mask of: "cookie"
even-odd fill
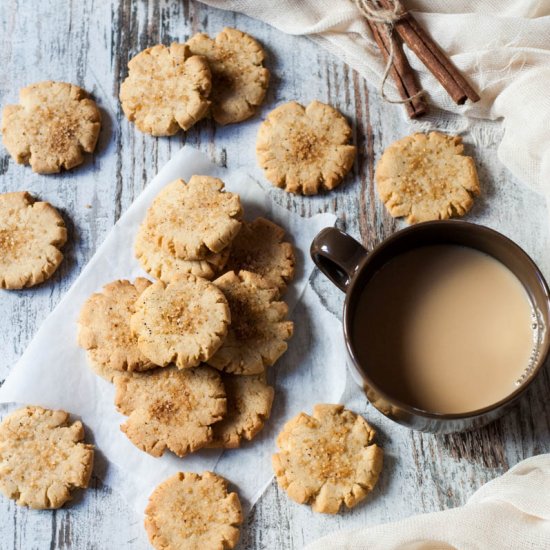
[[[81,421],[71,423],[68,412],[60,410],[50,410],[32,406],[28,406],[14,412],[5,418],[0,425],[0,491],[7,497],[16,501],[18,505],[25,506],[35,509],[54,509],[60,507],[71,498],[71,492],[76,488],[87,488],[92,471],[94,454],[93,446],[83,443],[84,431]]]
[[[173,43],[170,47],[159,45],[146,49],[132,58],[128,64],[129,71],[128,76],[121,85],[119,97],[126,117],[135,124],[140,131],[157,136],[172,136],[181,129],[187,130],[206,115],[210,104],[207,98],[211,88],[211,73],[206,59],[192,54],[188,46],[184,44]]]
[[[241,228],[242,209],[239,195],[224,191],[224,183],[219,179],[207,176],[192,176],[187,185],[181,178],[165,186],[155,199],[149,208],[144,222],[145,226],[153,235],[162,248],[179,258],[190,260],[203,260],[213,253],[219,253],[229,245]]]
[[[250,223],[243,222],[243,226],[232,243],[230,254],[226,267],[229,270],[237,272],[243,270],[253,272],[261,276],[273,287],[278,288],[282,293],[286,288],[287,284],[293,279],[295,271],[295,256],[293,246],[289,243],[283,241],[285,232],[281,227],[270,221],[263,218],[258,218]]]
[[[84,159],[83,152],[92,153],[96,146],[101,125],[100,113],[96,104],[83,89],[68,83],[49,81],[44,81],[29,86],[20,90],[20,104],[6,106],[3,111],[2,120],[2,129],[3,143],[14,160],[20,164],[30,164],[34,172],[47,174],[60,172],[61,168],[68,170],[82,163]]]
[[[376,168],[375,179],[378,193],[392,217],[405,217],[409,223],[414,223],[432,220],[445,219],[455,216],[461,216],[468,212],[473,204],[474,198],[480,191],[476,168],[473,159],[463,154],[463,146],[461,137],[432,132],[428,134],[415,133],[392,144],[385,150]]]
[[[213,439],[208,447],[238,448],[243,440],[251,440],[259,433],[269,418],[274,396],[274,389],[266,384],[264,375],[254,376],[237,376],[224,374],[222,377],[227,397],[227,413],[223,420],[213,425]]]
[[[167,448],[180,457],[203,447],[212,440],[212,424],[221,420],[226,412],[225,390],[219,374],[209,367],[203,366],[193,369],[179,370],[174,367],[153,370],[141,373],[127,373],[117,374],[114,379],[116,391],[115,402],[118,411],[129,417],[125,423],[121,425],[121,429],[135,446],[153,456],[162,456]]]
[[[234,548],[239,540],[239,527],[243,520],[240,502],[236,493],[227,491],[227,483],[225,479],[211,472],[205,472],[201,475],[187,472],[179,472],[158,485],[151,495],[145,511],[145,526],[151,545],[158,550],[225,550]]]
[[[263,65],[265,54],[259,43],[249,35],[233,28],[224,28],[214,40],[204,33],[195,34],[187,43],[193,54],[202,55],[207,59],[212,75],[212,90],[209,98],[211,102],[211,113],[216,122],[223,124],[239,122],[247,119],[254,115],[258,107],[264,100],[269,82],[269,72]]]
[[[231,315],[231,324],[223,344],[207,361],[211,366],[229,373],[246,375],[264,372],[265,367],[273,365],[288,347],[286,342],[293,334],[293,322],[285,320],[288,312],[288,306],[283,301],[277,301],[278,291],[270,286],[268,282],[258,275],[247,271],[242,271],[237,274],[230,271],[213,282],[222,291],[228,302]]]
[[[67,242],[67,232],[64,221],[56,209],[47,202],[39,202],[26,192],[0,193],[0,288],[17,289],[34,286],[50,278],[63,260],[63,255],[59,249]]]
[[[152,283],[146,279],[138,277],[134,283],[124,280],[118,280],[104,286],[102,292],[93,294],[85,303],[80,313],[79,322],[78,344],[87,351],[89,361],[94,371],[110,382],[116,373],[122,371],[141,371],[157,367],[139,351],[137,344],[137,338],[131,334],[130,325],[130,319],[135,310],[135,302],[140,295]]]
[[[134,248],[136,257],[144,270],[152,276],[166,283],[171,282],[176,276],[190,274],[210,280],[216,277],[224,268],[229,257],[230,247],[228,246],[219,253],[211,253],[201,260],[188,260],[177,258],[174,254],[162,248],[152,231],[143,224],[139,228]]]
[[[276,441],[281,452],[273,455],[272,460],[273,466],[278,483],[295,502],[311,504],[313,511],[333,514],[338,512],[342,503],[351,508],[364,499],[376,484],[382,467],[382,450],[373,442],[375,432],[362,417],[346,409],[341,405],[333,405],[321,404],[314,407],[312,417],[302,412],[286,423]]]
[[[135,312],[131,318],[130,324],[132,332],[137,338],[138,349],[150,360],[161,367],[174,362],[179,369],[193,367],[207,360],[218,350],[226,336],[231,317],[227,301],[220,289],[207,280],[190,275],[178,277],[168,284],[159,281],[148,287],[135,302]]]
[[[282,105],[270,112],[260,127],[257,138],[256,150],[258,162],[263,169],[268,180],[278,187],[292,193],[308,195],[316,194],[323,190],[331,190],[338,186],[352,167],[356,152],[356,146],[348,144],[353,133],[346,120],[337,110],[330,106],[317,101],[311,102],[306,108],[294,101]]]

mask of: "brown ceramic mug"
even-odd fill
[[[335,228],[325,228],[315,238],[311,246],[311,256],[318,267],[332,282],[346,294],[343,315],[344,336],[348,353],[348,365],[355,381],[362,386],[370,402],[386,416],[412,429],[435,433],[446,433],[462,431],[481,427],[505,413],[525,391],[544,365],[550,351],[550,339],[548,331],[550,316],[549,289],[538,267],[520,247],[503,235],[486,227],[458,220],[427,222],[412,226],[395,233],[370,252],[350,236]],[[405,252],[427,245],[457,245],[476,249],[498,260],[514,274],[526,290],[536,314],[538,326],[533,355],[528,370],[515,390],[503,399],[483,408],[458,414],[443,414],[417,408],[401,401],[379,387],[369,374],[369,364],[359,362],[356,344],[353,340],[352,324],[359,296],[368,282],[386,262]]]

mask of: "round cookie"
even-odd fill
[[[134,445],[153,456],[162,456],[167,448],[178,456],[182,457],[207,445],[212,439],[212,424],[221,420],[226,412],[225,390],[219,374],[214,369],[202,366],[197,368],[180,371],[173,367],[132,374],[128,373],[117,374],[114,379],[116,391],[115,402],[118,411],[129,417],[125,423],[121,425],[121,429]]]
[[[7,497],[16,501],[18,505],[25,506],[35,509],[54,509],[60,507],[71,498],[71,492],[76,488],[87,488],[92,471],[94,454],[93,446],[83,443],[84,431],[81,421],[71,423],[67,412],[60,410],[51,410],[29,406],[14,412],[5,418],[0,425],[0,491]]]
[[[38,202],[26,192],[0,193],[0,288],[11,289],[20,289],[34,286],[51,277],[61,263],[63,256],[59,249],[67,241],[67,232],[64,221],[56,209],[46,202]]]
[[[214,40],[204,33],[195,34],[187,43],[193,54],[201,55],[206,58],[210,67],[212,76],[212,90],[209,98],[211,102],[211,113],[216,122],[223,124],[239,122],[247,119],[254,115],[258,106],[263,102],[269,82],[269,72],[263,65],[265,54],[259,43],[249,35],[233,28],[224,28]]]
[[[222,377],[227,397],[227,413],[223,420],[213,425],[213,439],[208,447],[238,448],[243,440],[251,440],[259,433],[269,418],[274,396],[274,389],[265,383],[265,375],[253,376],[237,376],[224,374]]]
[[[120,98],[123,110],[127,118],[134,123],[140,131],[157,136],[171,136],[181,129],[187,130],[206,115],[210,104],[207,99],[211,88],[211,75],[207,61],[201,56],[192,55],[188,45],[174,43],[169,47],[158,45],[146,49],[132,58],[128,64],[129,71],[128,76],[120,86]]]
[[[151,545],[157,550],[225,550],[234,548],[237,544],[240,536],[239,527],[243,520],[240,502],[236,492],[228,493],[226,479],[210,472],[205,472],[201,475],[188,472],[179,472],[158,485],[151,495],[145,511],[145,526]]]
[[[270,112],[260,127],[257,138],[256,150],[258,162],[265,172],[266,177],[276,186],[292,193],[308,195],[316,194],[323,190],[331,190],[340,184],[353,165],[357,147],[348,144],[352,135],[351,129],[345,118],[335,109],[329,105],[316,101],[311,102],[306,108],[293,101],[282,105]]]
[[[179,369],[193,367],[207,360],[217,351],[225,338],[231,318],[228,303],[222,292],[209,281],[190,275],[178,277],[168,284],[158,281],[147,288],[135,302],[135,312],[131,318],[130,324],[132,332],[137,338],[138,349],[150,360],[161,367],[174,362]]]
[[[219,253],[230,244],[241,228],[242,209],[239,195],[224,191],[224,183],[217,178],[206,176],[193,176],[187,184],[181,179],[173,181],[162,189],[148,209],[144,224],[164,249],[179,258],[190,260],[204,259],[213,253]]]
[[[14,160],[20,164],[30,164],[34,172],[46,174],[59,172],[63,168],[68,170],[82,163],[84,159],[82,152],[92,153],[96,145],[100,129],[100,113],[96,104],[83,89],[68,83],[49,81],[44,81],[29,86],[20,90],[20,105],[6,105],[3,111],[2,122],[3,143]]]
[[[405,217],[409,223],[414,223],[432,220],[447,219],[453,216],[462,216],[473,206],[473,197],[480,193],[479,184],[475,163],[472,158],[463,155],[463,146],[461,137],[432,132],[428,134],[416,133],[395,142],[385,150],[376,168],[375,179],[378,193],[392,217]]]
[[[288,283],[293,279],[295,270],[295,257],[293,248],[291,244],[283,241],[285,231],[274,223],[263,218],[258,218],[250,223],[244,222],[242,228],[233,241],[229,258],[226,269],[237,272],[243,270],[254,272],[263,277],[271,286],[278,288],[281,292],[285,290]]]
[[[111,382],[116,373],[122,371],[141,371],[156,367],[157,366],[144,356],[137,347],[137,338],[131,334],[130,325],[130,319],[135,310],[135,302],[140,295],[152,283],[146,279],[138,277],[133,284],[126,280],[118,280],[104,286],[102,292],[93,294],[85,303],[80,313],[78,339],[79,345],[87,351],[88,358],[93,369],[96,373]]]
[[[171,252],[164,250],[151,231],[143,223],[139,229],[135,244],[135,254],[143,269],[152,276],[166,283],[181,275],[190,274],[210,280],[223,270],[229,258],[230,246],[225,247],[220,253],[211,253],[201,260],[187,260],[178,258]]]
[[[283,301],[276,301],[278,291],[259,275],[246,271],[242,271],[237,274],[233,272],[228,272],[213,282],[223,292],[228,302],[231,315],[231,324],[223,344],[207,361],[209,365],[229,373],[248,375],[264,372],[265,367],[273,365],[288,348],[286,341],[293,335],[293,322],[286,320],[288,306]]]
[[[382,467],[383,451],[373,442],[375,432],[362,417],[346,409],[341,405],[320,404],[313,407],[313,417],[302,412],[286,423],[277,439],[277,444],[281,451],[272,457],[273,468],[279,485],[285,490],[290,498],[299,503],[310,503],[314,511],[324,513],[337,513],[342,503],[351,508],[364,499],[376,484]]]

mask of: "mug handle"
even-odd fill
[[[342,291],[346,292],[354,276],[363,260],[367,254],[367,250],[358,242],[346,233],[334,227],[329,227],[320,231],[312,242],[310,249],[310,254],[314,262],[321,271]]]

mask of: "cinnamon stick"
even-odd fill
[[[432,38],[426,33],[413,16],[409,14],[405,21],[433,54],[445,68],[471,101],[476,102],[480,100],[480,97],[452,62],[440,48]]]
[[[367,23],[379,48],[383,55],[385,62],[389,59],[391,50],[393,45],[393,61],[389,73],[396,85],[400,97],[404,100],[409,99],[419,93],[420,89],[415,77],[414,72],[409,63],[403,51],[401,42],[393,35],[389,36],[384,27],[367,19]],[[414,119],[426,113],[426,102],[424,96],[420,96],[403,104],[405,107],[409,118]],[[392,46],[388,41],[392,39]]]
[[[462,104],[469,98],[473,103],[480,99],[478,95],[450,60],[434,41],[427,34],[410,13],[406,12],[394,24],[394,28],[405,43],[418,57],[446,90],[455,103]],[[393,9],[393,4],[388,0],[378,0],[384,8],[389,10]]]

